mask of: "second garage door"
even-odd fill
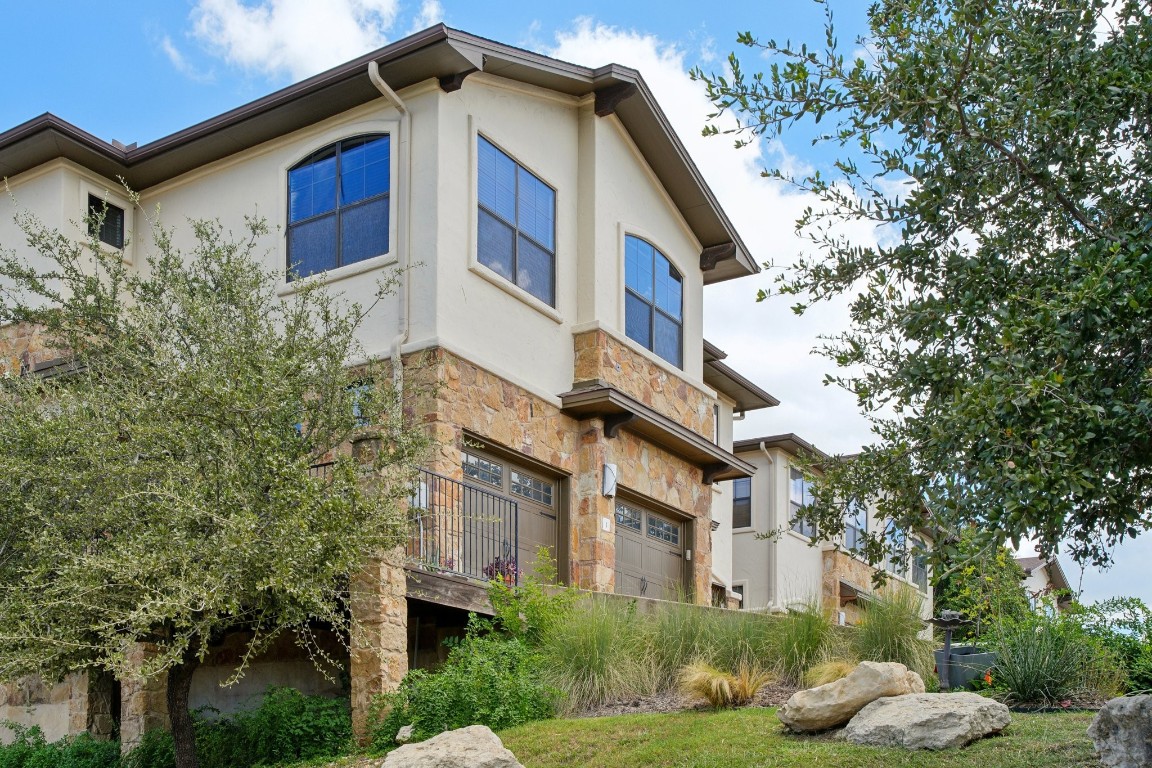
[[[683,589],[684,545],[683,525],[679,522],[631,503],[617,501],[615,517],[616,526],[615,543],[616,554],[615,593],[661,599],[673,600],[680,598]]]

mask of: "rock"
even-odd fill
[[[404,745],[388,755],[382,764],[382,768],[523,768],[514,755],[504,747],[500,739],[487,726],[471,726],[446,732],[420,743]]]
[[[410,724],[401,727],[398,731],[395,737],[396,744],[408,744],[412,739],[414,726]]]
[[[1112,699],[1098,712],[1087,732],[1094,744],[1102,764],[1108,768],[1145,768],[1152,765],[1152,694]]]
[[[881,698],[864,707],[849,723],[843,737],[851,743],[936,750],[960,747],[1001,730],[1011,722],[1010,712],[1004,704],[972,693],[923,693]]]
[[[918,674],[910,671],[902,663],[880,662],[862,662],[847,677],[815,688],[795,692],[778,712],[778,717],[790,730],[811,732],[825,730],[845,724],[866,705],[880,698],[925,692],[924,683]]]

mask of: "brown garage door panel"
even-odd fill
[[[660,599],[674,599],[679,598],[683,582],[683,566],[682,537],[674,544],[646,534],[648,517],[666,524],[679,526],[679,524],[633,505],[618,502],[616,533],[616,593]],[[636,530],[626,523],[636,524],[638,515],[641,530]]]

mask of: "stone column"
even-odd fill
[[[693,544],[692,560],[689,564],[691,576],[690,581],[693,592],[691,598],[697,605],[709,605],[711,601],[712,571],[712,558],[710,509],[701,509],[701,504],[697,503],[695,511],[696,516],[690,524],[693,530]],[[710,491],[701,495],[702,499],[710,499],[711,495]]]
[[[145,732],[157,729],[170,730],[167,700],[167,677],[164,673],[145,679],[129,675],[121,681],[121,752],[126,754],[137,745]],[[130,665],[138,669],[143,667],[145,661],[155,653],[155,646],[147,643],[133,643],[127,654]]]
[[[374,697],[379,694],[396,690],[408,669],[407,609],[405,572],[403,567],[404,551],[401,547],[380,558],[374,558],[353,578],[351,586],[351,608],[354,625],[351,641],[350,673],[353,732],[358,740],[365,741],[369,731],[369,716]]]
[[[581,422],[578,461],[578,473],[574,480],[574,508],[571,515],[571,550],[575,555],[571,561],[571,583],[578,588],[598,592],[615,592],[615,512],[614,499],[602,495],[604,463],[614,463],[614,453],[604,435],[604,425],[602,419],[594,418]],[[603,522],[606,518],[609,522],[606,530]]]

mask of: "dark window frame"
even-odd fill
[[[868,507],[863,503],[854,501],[847,505],[845,511],[844,542],[845,549],[852,553],[860,552],[862,535],[868,532]],[[861,524],[857,525],[858,520]]]
[[[752,528],[751,490],[751,478],[739,478],[732,481],[732,529]]]
[[[88,197],[88,235],[99,237],[99,241],[117,250],[123,250],[125,246],[125,234],[126,218],[125,209],[89,192]]]
[[[789,486],[789,503],[790,511],[789,520],[791,530],[810,539],[815,538],[817,530],[814,524],[809,521],[797,519],[797,513],[808,504],[811,483],[804,475],[802,471],[794,467],[790,467]],[[798,501],[793,494],[795,480],[800,480],[802,484],[801,497]]]
[[[516,222],[511,222],[504,216],[483,203],[480,198],[479,189],[480,164],[478,158],[476,168],[477,188],[476,202],[477,208],[511,229],[512,233],[512,278],[500,274],[497,270],[485,263],[480,251],[481,245],[479,234],[480,222],[478,217],[476,228],[476,256],[477,262],[520,290],[554,309],[556,308],[558,288],[557,269],[556,216],[558,190],[506,151],[499,144],[477,132],[477,157],[479,158],[480,142],[484,142],[510,161],[516,167],[514,196]],[[552,192],[552,248],[547,247],[521,227],[520,194],[520,170],[529,175]],[[551,257],[550,288],[551,301],[546,300],[519,283],[520,236]]]
[[[647,239],[633,234],[625,234],[625,304],[629,295],[649,308],[649,337],[646,348],[664,360],[682,370],[684,357],[684,288],[685,278],[668,256]],[[644,244],[652,249],[652,299],[648,300],[628,285],[627,276],[628,243],[630,239]],[[671,273],[677,278],[680,285],[680,297],[679,318],[675,318],[657,305],[656,290],[657,269],[661,258],[666,262]],[[679,341],[676,360],[669,359],[656,350],[656,328],[657,314],[676,326],[679,332]],[[644,343],[628,333],[627,312],[625,310],[625,335],[639,345]]]
[[[391,203],[392,179],[391,132],[375,132],[348,137],[321,147],[310,154],[287,170],[287,224],[285,229],[286,281],[291,282],[386,255],[392,251],[392,220]],[[346,151],[384,138],[388,143],[388,153],[386,189],[383,193],[357,199],[347,203],[343,201],[340,188],[341,172],[341,158]],[[343,257],[343,214],[382,200],[388,210],[388,222],[385,237],[386,248],[382,253],[345,263]],[[332,209],[297,220],[292,220],[292,173],[327,159],[329,152],[334,152],[336,162],[334,174],[335,204]],[[294,229],[319,221],[329,216],[335,219],[332,266],[302,276],[296,272],[291,247],[291,234]]]
[[[928,553],[927,547],[924,541],[918,537],[913,537],[910,558],[910,581],[923,593],[928,593],[928,565],[927,561]]]

